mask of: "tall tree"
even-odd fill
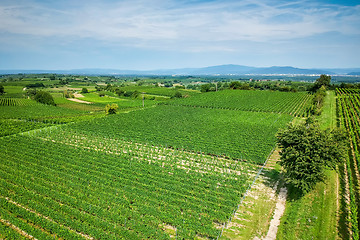
[[[34,100],[40,103],[47,104],[47,105],[51,105],[55,106],[56,105],[52,96],[50,93],[43,91],[37,91],[35,97],[34,95]]]
[[[4,88],[4,86],[0,84],[0,95],[5,93]]]
[[[335,169],[336,165],[343,160],[347,150],[346,139],[346,135],[343,131],[336,129],[331,131],[327,130],[321,130],[315,122],[307,121],[306,123],[296,125],[290,124],[287,129],[281,130],[277,135],[277,141],[281,149],[280,156],[281,154],[280,163],[285,169],[285,180],[303,192],[307,192],[313,188],[317,182],[323,181],[325,177],[324,171],[328,168]]]
[[[326,90],[330,85],[331,80],[331,76],[323,74],[317,79],[316,80],[312,88],[312,91],[315,92],[323,86],[324,86]]]

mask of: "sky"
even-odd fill
[[[226,64],[235,64],[260,67],[279,66],[292,66],[302,68],[351,68],[360,67],[360,0],[302,0],[298,1],[272,0],[75,0],[0,0],[0,69],[34,69],[51,70],[93,68],[145,70],[202,67]]]

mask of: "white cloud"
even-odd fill
[[[345,34],[360,34],[360,5],[354,7],[330,5],[321,5],[312,1],[287,2],[258,0],[197,2],[185,4],[178,1],[135,1],[127,0],[118,2],[90,1],[75,5],[65,1],[61,7],[57,6],[46,5],[40,2],[24,2],[12,1],[10,5],[0,4],[0,32],[30,35],[41,37],[50,37],[57,36],[61,39],[73,39],[90,38],[114,44],[114,43],[150,48],[154,47],[162,49],[183,47],[183,50],[200,51],[235,50],[228,42],[241,41],[259,42],[284,41],[329,32],[337,32]]]

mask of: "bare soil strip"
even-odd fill
[[[9,227],[13,229],[19,233],[23,236],[29,239],[33,239],[38,240],[35,238],[31,235],[30,235],[18,227],[14,225],[10,222],[6,220],[0,218],[0,222],[1,222]]]
[[[74,98],[67,98],[68,100],[80,103],[90,104],[94,104],[91,102],[90,102],[78,99]]]
[[[286,201],[287,195],[287,189],[284,187],[285,188],[281,188],[278,196],[278,200],[276,204],[276,208],[274,213],[273,218],[270,223],[270,226],[267,234],[264,240],[275,240],[276,238],[278,227],[280,224],[280,219],[282,216],[285,210]]]
[[[274,169],[276,164],[280,157],[278,148],[276,149],[270,157],[263,171],[250,190],[230,223],[229,223],[224,231],[221,239],[229,238],[230,239],[253,239],[259,240],[265,237],[268,232],[269,227],[273,221],[272,219],[274,214],[279,215],[279,210],[282,206],[277,206],[279,201],[280,196],[282,200],[287,198],[281,192],[279,197],[277,192],[278,192],[279,181],[274,181],[274,177],[271,177],[273,172],[274,173],[278,171]]]
[[[85,96],[79,93],[74,93],[74,97],[76,98],[80,98]]]

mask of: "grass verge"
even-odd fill
[[[279,182],[280,166],[276,163],[279,158],[279,153],[277,149],[270,157],[262,173],[257,180],[240,206],[233,219],[224,231],[222,237],[219,239],[234,239],[238,240],[243,239],[259,239],[266,236],[276,205],[278,188],[280,189],[281,182]]]
[[[289,186],[287,206],[278,230],[277,239],[337,239],[338,237],[337,221],[339,206],[338,194],[339,188],[339,181],[338,174],[334,171],[327,170],[326,173],[326,179],[324,183],[317,184],[315,188],[304,196],[300,197],[299,193],[294,189]],[[336,126],[336,104],[335,93],[332,91],[328,91],[324,101],[322,114],[317,118],[322,129],[333,128]]]

